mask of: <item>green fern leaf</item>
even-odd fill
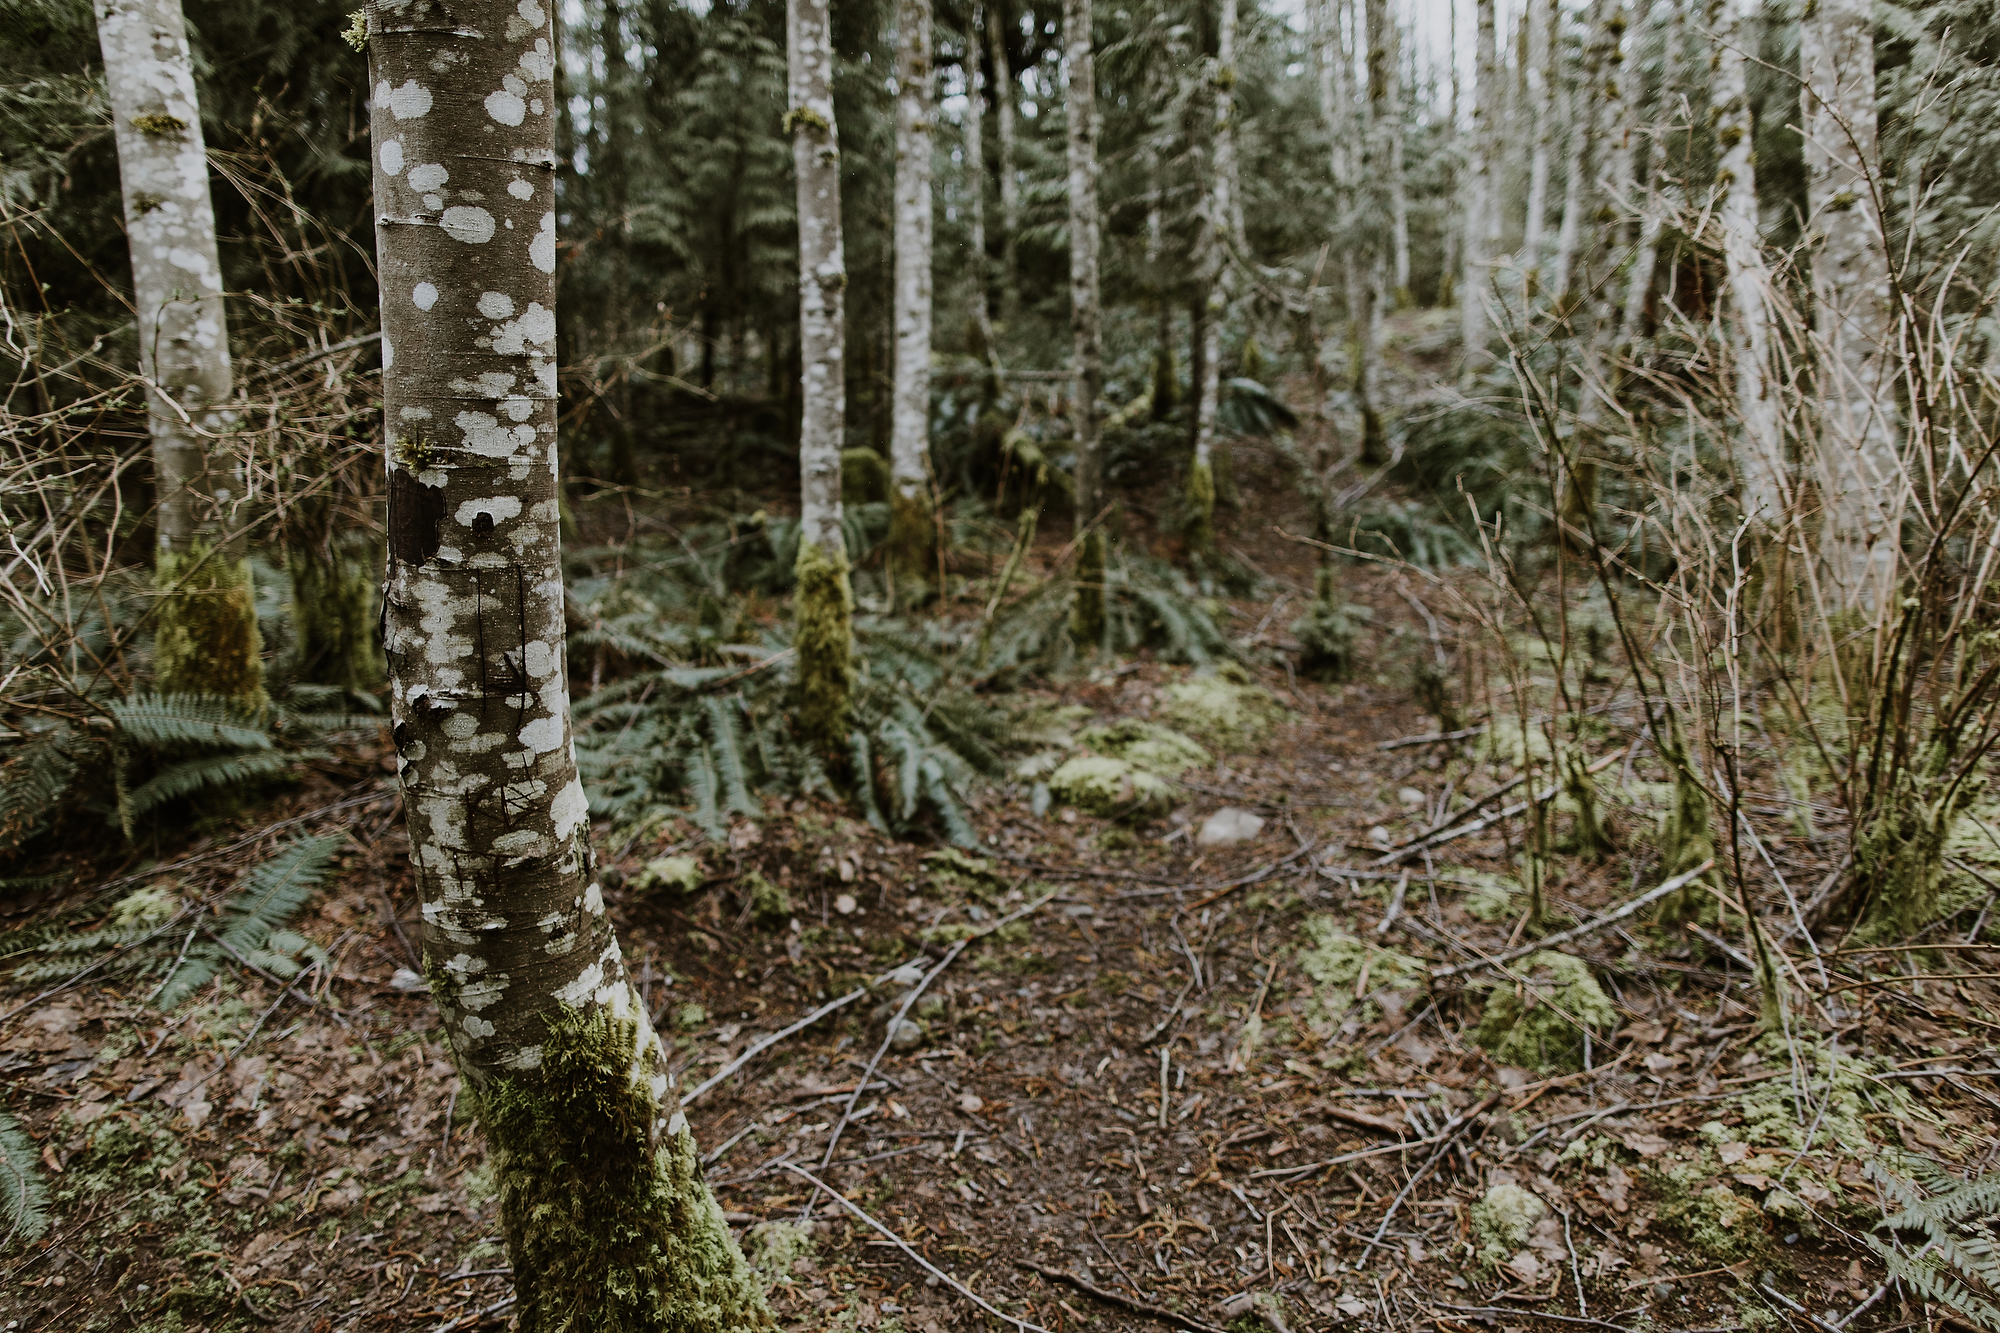
[[[326,751],[309,750],[296,752],[267,751],[254,753],[209,755],[169,766],[130,793],[127,802],[131,817],[135,819],[162,804],[210,787],[241,786],[284,773],[300,762],[331,757]]]
[[[70,733],[68,727],[56,727],[30,738],[0,769],[0,856],[10,855],[48,828],[62,807],[79,767],[69,750]]]
[[[696,743],[685,752],[682,765],[687,786],[695,804],[693,814],[696,824],[712,838],[721,839],[726,837],[727,829],[718,809],[718,777],[712,756],[706,744]]]
[[[0,1111],[0,1223],[5,1223],[5,1232],[0,1234],[0,1251],[15,1242],[29,1244],[44,1235],[49,1225],[49,1197],[40,1173],[39,1161],[33,1141],[17,1120]]]
[[[201,695],[139,695],[107,706],[121,733],[132,742],[152,748],[199,747],[256,750],[272,748],[272,739],[261,717],[240,710],[228,699]]]
[[[735,702],[715,696],[703,698],[702,703],[712,737],[717,770],[722,781],[722,796],[728,809],[749,816],[761,815],[762,809],[750,794],[741,731],[737,723]]]
[[[345,840],[345,834],[331,834],[296,840],[243,875],[237,890],[221,908],[221,929],[216,933],[222,945],[196,944],[162,985],[154,1002],[162,1011],[174,1009],[228,964],[266,946],[273,932],[282,927],[300,910],[329,872],[332,856]]]

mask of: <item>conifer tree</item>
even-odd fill
[[[771,1326],[761,1291],[704,1180],[664,1048],[628,975],[593,872],[587,799],[578,775],[570,728],[556,459],[554,41],[549,12],[531,0],[373,0],[368,8],[390,545],[385,614],[396,747],[424,924],[425,964],[459,1072],[490,1142],[523,1329],[745,1330]]]
[[[214,211],[192,61],[180,0],[97,0],[96,17],[120,171],[157,494],[153,670],[161,693],[203,693],[225,696],[248,711],[265,707],[263,666],[250,567],[241,536],[231,536],[247,486],[225,443],[231,423],[232,370]]]
[[[893,312],[895,352],[891,432],[891,524],[889,556],[899,578],[919,578],[936,543],[930,492],[930,371],[932,332],[932,156],[935,112],[931,0],[899,0],[897,7],[897,81]]]
[[[845,753],[852,692],[852,596],[842,526],[841,466],[845,416],[844,293],[847,281],[842,235],[839,144],[833,100],[834,57],[828,0],[790,0],[788,11],[788,127],[792,135],[797,181],[801,365],[801,531],[796,568],[794,645],[797,653],[798,693],[794,717],[803,736],[831,758]]]

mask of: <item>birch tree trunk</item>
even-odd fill
[[[1670,0],[1663,42],[1662,74],[1651,127],[1641,131],[1633,147],[1634,170],[1643,156],[1645,181],[1638,196],[1640,210],[1638,239],[1627,282],[1620,326],[1620,346],[1628,350],[1637,346],[1658,268],[1659,249],[1670,203],[1664,179],[1668,133],[1681,99],[1685,41],[1685,7],[1677,0]],[[1637,122],[1637,79],[1635,70],[1631,83],[1632,121]],[[1651,0],[1643,0],[1642,21],[1651,7]]]
[[[797,652],[798,690],[794,719],[803,737],[833,759],[847,750],[852,682],[852,596],[842,526],[841,479],[845,408],[844,357],[844,264],[839,173],[840,155],[832,91],[834,61],[828,0],[788,0],[788,127],[792,135],[797,182],[801,367],[801,531],[796,573],[794,646]]]
[[[1464,239],[1462,288],[1460,293],[1461,335],[1465,374],[1475,374],[1487,365],[1488,322],[1486,304],[1491,278],[1491,215],[1494,209],[1493,169],[1495,154],[1494,120],[1500,92],[1494,0],[1477,0],[1474,104],[1470,148],[1464,197]]]
[[[704,1181],[664,1050],[628,977],[592,871],[587,801],[578,777],[569,726],[556,460],[554,46],[546,10],[505,0],[373,0],[368,9],[389,501],[389,561],[384,614],[397,753],[424,922],[426,969],[461,1073],[492,1146],[522,1328],[717,1329],[770,1327],[761,1291]]]
[[[1571,81],[1566,100],[1568,137],[1566,154],[1563,208],[1550,273],[1549,291],[1560,312],[1570,308],[1575,256],[1581,241],[1584,203],[1592,148],[1590,114],[1596,102],[1585,87],[1579,70],[1579,77]]]
[[[639,482],[634,446],[628,352],[627,294],[631,289],[629,193],[630,157],[631,75],[625,52],[623,12],[618,0],[601,0],[600,39],[604,63],[603,136],[590,172],[603,189],[602,206],[607,225],[602,229],[609,299],[599,311],[597,374],[610,376],[601,404],[608,419],[602,428],[610,443],[610,476],[618,484],[631,485]]]
[[[1840,609],[1878,613],[1895,586],[1904,480],[1900,474],[1897,441],[1900,420],[1894,390],[1895,314],[1887,251],[1879,210],[1872,6],[1865,0],[1820,0],[1801,22],[1802,94],[1810,224],[1818,244],[1813,263],[1819,400],[1819,470],[1826,525],[1821,547],[1833,599]]]
[[[996,0],[987,27],[991,55],[1002,222],[1002,279],[1001,306],[1003,323],[1012,326],[1018,314],[1019,280],[1017,245],[1020,212],[1016,144],[1016,124],[1013,85],[1007,58],[1004,26],[1005,0]]]
[[[231,427],[232,372],[213,208],[191,58],[180,0],[97,0],[96,16],[120,172],[157,494],[153,673],[159,692],[221,694],[248,711],[267,705],[250,567],[241,540],[226,536],[246,484],[221,439]]]
[[[1236,168],[1233,118],[1235,71],[1234,56],[1239,0],[1223,0],[1218,29],[1218,55],[1210,81],[1214,105],[1210,191],[1204,208],[1203,247],[1206,311],[1201,377],[1198,389],[1195,450],[1186,485],[1189,549],[1204,555],[1214,547],[1213,513],[1216,497],[1214,452],[1220,388],[1220,333],[1231,302],[1233,279],[1232,249],[1237,239],[1235,189]]]
[[[1552,162],[1558,135],[1555,95],[1559,81],[1561,0],[1531,0],[1528,11],[1529,55],[1526,67],[1533,138],[1522,252],[1524,306],[1531,306],[1538,297],[1541,279]]]
[[[985,173],[983,151],[984,80],[981,67],[987,17],[983,6],[975,6],[966,35],[965,60],[967,104],[963,129],[963,146],[967,191],[972,301],[971,317],[981,359],[993,366],[996,360],[988,293],[989,267],[986,249],[985,207]]]
[[[1075,390],[1072,410],[1076,434],[1076,521],[1080,529],[1076,602],[1073,609],[1072,632],[1080,648],[1090,651],[1101,642],[1104,631],[1104,592],[1105,540],[1099,513],[1104,505],[1099,432],[1099,401],[1103,380],[1099,261],[1098,159],[1091,0],[1064,0],[1063,29],[1065,48],[1071,292]]]
[[[1747,93],[1747,53],[1743,13],[1750,0],[1715,0],[1711,16],[1716,69],[1712,92],[1718,148],[1718,177],[1722,190],[1716,213],[1733,312],[1727,326],[1733,354],[1737,412],[1742,425],[1743,451],[1739,461],[1745,510],[1762,530],[1781,524],[1789,508],[1778,391],[1773,375],[1771,336],[1771,273],[1762,248],[1753,146],[1754,124]]]
[[[1411,258],[1408,197],[1405,166],[1406,144],[1402,91],[1401,31],[1390,14],[1387,35],[1390,51],[1385,92],[1384,121],[1388,136],[1388,187],[1393,269],[1393,302],[1396,309],[1410,306]]]
[[[930,498],[929,429],[930,367],[932,336],[932,146],[935,105],[931,0],[897,0],[897,93],[894,264],[894,324],[896,337],[890,449],[892,510],[888,557],[898,578],[919,579],[935,550],[935,529]]]

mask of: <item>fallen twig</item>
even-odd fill
[[[752,1044],[715,1074],[681,1098],[682,1108],[690,1105],[713,1087],[752,1059],[780,1041],[809,1027],[819,1020],[869,992],[870,987],[859,987],[847,994],[822,1006],[790,1025]],[[878,978],[877,985],[900,971],[900,967]]]
[[[1378,867],[1396,864],[1450,841],[1478,832],[1528,809],[1531,802],[1523,800],[1471,823],[1447,827],[1425,835],[1406,845],[1392,849],[1379,857],[1373,864]],[[1588,774],[1595,774],[1613,765],[1637,744],[1636,740],[1594,761],[1584,770]],[[1524,775],[1483,798],[1458,814],[1461,818],[1525,779]],[[1553,799],[1558,793],[1558,785],[1552,784],[1532,798],[1537,803]]]
[[[1174,1311],[1100,1287],[1073,1273],[1025,1259],[1016,1259],[1016,1266],[1071,1285],[1096,1299],[1201,1333],[1225,1333],[1222,1329]]]
[[[1379,743],[1374,747],[1379,751],[1388,751],[1415,746],[1446,743],[1475,737],[1484,734],[1488,727],[1482,725],[1449,732],[1436,732],[1410,736]]]
[[[1620,907],[1581,925],[1492,956],[1432,970],[1430,976],[1434,981],[1505,964],[1519,958],[1587,936],[1626,919],[1653,903],[1684,887],[1714,867],[1712,858],[1694,868],[1629,901]]]
[[[812,1173],[791,1163],[783,1163],[783,1169],[792,1172],[827,1194],[838,1204],[882,1235],[927,1271],[945,1283],[986,1312],[1027,1333],[1051,1333],[1040,1326],[1005,1314],[933,1264],[905,1240],[851,1201],[845,1198]]]
[[[1385,1211],[1376,1232],[1365,1247],[1359,1263],[1365,1263],[1372,1250],[1380,1244],[1401,1204],[1415,1188],[1448,1153],[1453,1143],[1477,1118],[1499,1102],[1502,1094],[1497,1091],[1489,1094],[1464,1114],[1453,1118],[1437,1135],[1438,1145],[1436,1151],[1409,1179]]]

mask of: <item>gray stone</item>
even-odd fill
[[[1234,807],[1223,807],[1206,818],[1197,833],[1196,840],[1198,845],[1206,847],[1234,845],[1254,840],[1267,822],[1263,818],[1249,811]]]

